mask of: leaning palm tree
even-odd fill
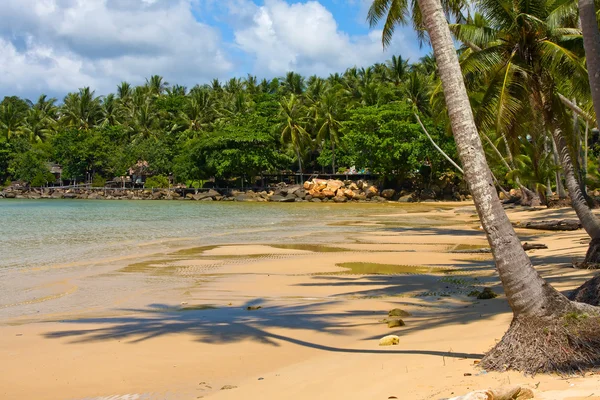
[[[484,24],[480,22],[454,25],[453,30],[459,40],[473,44],[466,51],[462,64],[464,72],[475,78],[486,77],[486,91],[483,102],[484,106],[480,125],[484,128],[494,128],[503,138],[525,128],[525,134],[535,135],[539,128],[528,126],[526,122],[540,117],[542,128],[541,135],[550,134],[553,139],[557,165],[560,159],[573,206],[585,229],[592,239],[586,258],[586,262],[600,263],[600,222],[590,210],[577,179],[566,136],[572,125],[571,118],[566,115],[564,101],[560,92],[564,87],[581,97],[586,95],[580,88],[586,88],[588,75],[581,60],[583,49],[581,45],[581,33],[568,13],[564,14],[563,3],[552,0],[538,0],[514,3],[510,0],[481,0],[479,5],[489,23]],[[561,182],[559,177],[557,184],[558,189]]]
[[[305,127],[307,116],[305,108],[300,99],[293,94],[279,102],[280,106],[279,116],[280,122],[277,128],[281,135],[281,139],[282,143],[287,143],[292,146],[297,156],[299,172],[302,173],[302,159],[301,155],[302,151],[310,141],[310,136]]]
[[[439,0],[418,0],[419,11],[422,16],[436,59],[456,146],[463,166],[465,179],[469,185],[482,226],[486,233],[507,298],[513,312],[513,320],[509,329],[502,339],[484,358],[481,363],[486,369],[503,370],[508,368],[531,372],[546,371],[567,371],[594,366],[600,358],[600,336],[598,332],[600,309],[584,304],[571,302],[541,278],[525,252],[498,198],[474,118],[454,44],[442,5]],[[390,10],[393,0],[385,2],[376,0],[369,11],[380,18],[387,15],[398,22],[398,14],[402,15],[407,10],[401,7]],[[386,37],[391,38],[391,32],[384,30],[384,44]],[[590,313],[590,318],[578,318],[585,312]],[[388,5],[382,9],[381,3]]]

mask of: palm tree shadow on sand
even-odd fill
[[[344,348],[327,346],[268,331],[272,328],[311,330],[338,335],[350,335],[352,330],[360,326],[373,324],[379,312],[356,310],[341,312],[321,313],[319,308],[333,303],[314,305],[286,306],[271,306],[248,312],[247,307],[263,305],[264,300],[256,300],[239,307],[215,308],[184,310],[161,304],[151,304],[145,309],[125,309],[120,311],[129,315],[112,317],[88,318],[60,321],[69,324],[95,324],[100,327],[57,331],[45,333],[44,337],[49,339],[72,338],[71,343],[89,343],[112,340],[127,340],[131,345],[163,336],[183,333],[193,335],[198,342],[213,344],[225,344],[250,340],[273,346],[279,346],[281,341],[319,350],[331,352],[373,354],[417,354],[446,357],[481,359],[483,355],[478,354],[423,350],[395,350],[390,348],[364,349]],[[365,317],[365,322],[352,324],[343,321],[349,317]],[[455,318],[464,318],[464,312],[460,316],[444,318],[442,324],[451,324]]]

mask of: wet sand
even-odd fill
[[[304,236],[294,243],[234,244],[184,248],[156,245],[154,252],[94,262],[35,269],[3,271],[0,296],[0,398],[5,399],[302,399],[314,398],[347,399],[440,399],[460,395],[472,390],[511,384],[528,385],[542,399],[600,399],[600,375],[565,378],[543,375],[527,377],[517,373],[489,373],[476,367],[476,361],[501,337],[510,322],[511,315],[489,254],[456,252],[488,246],[472,206],[433,204],[372,210],[370,216],[338,223],[348,228],[323,245]],[[587,237],[583,231],[563,232],[517,231],[523,241],[546,244],[549,249],[528,251],[540,273],[561,291],[571,290],[594,274],[570,268],[571,258],[585,255]],[[526,211],[509,210],[512,221],[575,217],[571,209]],[[390,328],[381,322],[394,307],[411,312],[404,327]],[[469,292],[489,285],[500,297],[482,302],[468,296]],[[379,347],[379,339],[388,334],[400,335],[399,346]],[[315,232],[324,228],[315,220]]]

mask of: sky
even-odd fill
[[[35,100],[42,93],[61,99],[67,93],[89,85],[100,96],[114,91],[121,81],[142,85],[148,77],[155,74],[163,76],[167,82],[191,87],[210,82],[214,77],[223,80],[250,74],[269,79],[294,71],[306,75],[327,76],[353,66],[364,67],[400,55],[414,61],[425,54],[410,27],[397,28],[392,44],[384,51],[381,42],[381,30],[377,27],[370,29],[365,19],[370,0],[73,0],[1,0],[0,17],[0,97],[15,95]]]

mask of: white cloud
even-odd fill
[[[338,71],[342,71],[351,66],[366,66],[389,58],[394,53],[415,59],[418,55],[416,43],[407,43],[400,29],[396,32],[393,43],[387,51],[383,52],[380,30],[374,30],[365,35],[352,36],[340,30],[333,14],[317,1],[289,4],[282,0],[266,0],[262,7],[255,6],[252,23],[236,31],[235,36],[236,43],[243,51],[255,55],[255,72],[263,75],[284,73],[292,70],[305,74],[318,74],[323,75]]]
[[[163,75],[168,81],[189,85],[228,75],[233,67],[226,57],[218,30],[196,20],[193,13],[196,0],[2,0],[3,5],[0,9],[0,18],[3,22],[0,28],[0,92],[4,94],[34,95],[43,91],[62,94],[89,85],[100,93],[114,91],[116,84],[122,80],[140,83],[153,74]]]

